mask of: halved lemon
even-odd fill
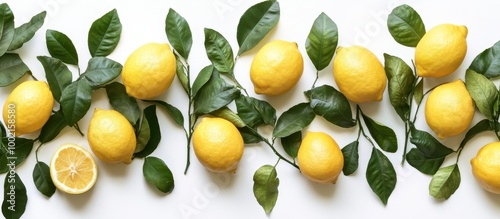
[[[52,157],[50,165],[50,174],[55,187],[62,191],[71,194],[81,194],[91,189],[95,183],[97,178],[97,167],[93,157],[85,148],[75,144],[62,144],[57,150]]]

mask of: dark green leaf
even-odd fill
[[[205,28],[204,31],[205,35],[205,39],[204,46],[205,44],[206,53],[209,59],[217,70],[222,73],[227,73],[232,74],[234,66],[234,58],[232,49],[228,41],[218,32],[212,29]]]
[[[227,105],[237,98],[240,94],[239,90],[235,87],[226,83],[222,78],[216,77],[212,77],[200,90],[195,100],[194,105],[194,113],[197,115],[201,115],[210,113]]]
[[[34,183],[39,192],[48,197],[50,197],[55,193],[56,189],[55,185],[54,185],[50,175],[50,169],[48,165],[43,162],[37,162],[35,165],[34,169],[32,174]]]
[[[182,86],[186,93],[188,93],[189,89],[189,80],[185,72],[185,68],[183,63],[180,57],[179,58],[177,54],[175,54],[176,60],[176,73],[177,77],[181,83]]]
[[[352,142],[341,149],[344,159],[343,173],[347,176],[352,174],[358,169],[359,155],[358,151],[359,141],[355,140],[357,141]]]
[[[21,25],[21,26],[15,28],[13,40],[9,46],[8,50],[10,51],[15,50],[21,47],[25,43],[29,41],[41,27],[44,23],[44,22],[46,15],[46,11],[44,11],[32,17],[30,21]]]
[[[146,146],[149,140],[151,135],[148,121],[144,114],[143,113],[142,120],[142,121],[139,128],[138,128],[136,136],[137,140],[136,141],[136,148],[134,152],[135,153],[141,152]]]
[[[64,63],[58,59],[50,57],[44,56],[38,56],[37,58],[41,63],[44,69],[48,84],[55,100],[59,102],[61,98],[62,93],[65,88],[71,84],[72,80],[72,73]]]
[[[489,119],[486,119],[482,120],[476,124],[468,130],[460,144],[460,147],[464,147],[467,143],[470,140],[478,134],[479,134],[486,131],[495,131],[495,124],[492,123],[494,122],[487,120]],[[500,127],[500,125],[497,121],[497,127]]]
[[[61,107],[67,123],[70,127],[71,126],[75,125],[79,120],[85,116],[90,107],[91,103],[92,88],[87,80],[77,80],[65,88],[62,93],[61,98]]]
[[[338,42],[338,31],[337,26],[334,22],[329,16],[322,12],[315,20],[307,38],[305,47],[308,55],[317,70],[319,71],[327,67],[331,61],[335,52]]]
[[[255,144],[260,142],[264,140],[260,137],[260,136],[256,134],[256,132],[249,127],[247,126],[243,127],[238,129],[243,138],[245,144]]]
[[[170,193],[174,188],[174,181],[173,174],[163,160],[156,157],[146,157],[144,161],[143,168],[143,174],[147,182],[152,183],[159,190],[164,193]]]
[[[372,190],[380,199],[386,206],[388,201],[388,200],[396,185],[397,179],[396,173],[389,159],[380,151],[374,147],[372,150],[371,156],[369,160],[367,169],[366,174],[366,178],[368,183]]]
[[[494,83],[483,75],[479,74],[472,70],[468,69],[466,72],[465,78],[466,86],[467,90],[471,96],[480,112],[488,119],[493,120],[493,107],[498,97],[498,92]]]
[[[406,155],[406,159],[411,166],[412,166],[421,172],[425,174],[427,174],[431,175],[435,174],[444,161],[446,156],[442,157],[429,158],[418,149],[416,148],[412,148]]]
[[[135,157],[143,158],[148,156],[155,151],[158,146],[161,139],[161,133],[156,112],[156,105],[152,105],[145,108],[143,113],[145,116],[149,124],[150,134],[150,138],[148,142],[142,151],[139,152],[134,154]]]
[[[483,75],[488,78],[494,78],[500,76],[500,40],[491,47],[485,50],[477,56],[476,56],[469,67],[469,69],[473,70],[478,73]]]
[[[429,186],[429,194],[435,198],[440,199],[448,199],[458,188],[461,182],[461,178],[459,168],[457,164],[455,164],[439,169],[435,175],[433,176]]]
[[[3,216],[7,219],[19,219],[24,214],[28,200],[26,188],[21,179],[17,173],[13,172],[12,174],[6,174],[4,185],[4,197],[2,205],[2,212]]]
[[[352,127],[356,124],[352,117],[352,113],[350,104],[346,97],[341,93],[337,90],[331,86],[327,85],[322,85],[324,86],[317,87],[305,92],[305,94],[310,100],[310,105],[314,112],[318,115],[324,117],[328,121],[332,123],[341,127],[346,128]]]
[[[4,3],[0,4],[0,56],[4,55],[7,52],[10,45],[13,40],[15,35],[14,20],[14,16],[10,8],[7,3]]]
[[[390,128],[374,120],[363,114],[362,114],[364,122],[368,129],[370,133],[370,134],[380,147],[383,150],[387,152],[392,152],[390,153],[396,152],[398,147],[397,142],[397,138],[395,132]]]
[[[47,48],[51,56],[60,60],[68,64],[78,65],[78,55],[75,47],[73,43],[68,36],[60,32],[53,30],[48,29],[46,33],[46,42]]]
[[[415,78],[411,69],[403,60],[398,57],[384,54],[385,62],[385,71],[389,82],[388,84],[388,88],[391,105],[395,108],[398,114],[403,121],[407,120],[406,114],[410,114],[409,102],[408,98],[412,90],[412,88]]]
[[[444,157],[454,152],[453,150],[447,147],[441,143],[429,133],[424,131],[418,130],[414,127],[411,128],[411,133],[410,142],[414,144],[426,157],[431,158],[439,158]]]
[[[146,102],[149,102],[154,103],[160,106],[167,111],[168,114],[173,118],[177,125],[181,126],[181,128],[184,124],[184,118],[180,110],[175,107],[172,105],[163,101],[155,100],[146,100]]]
[[[188,22],[179,14],[174,10],[170,8],[166,18],[165,25],[165,31],[168,39],[173,48],[177,51],[179,55],[186,59],[188,59],[189,54],[193,43],[192,38],[192,34]]]
[[[94,89],[98,88],[107,84],[119,76],[122,70],[123,66],[119,63],[113,60],[103,57],[95,57],[90,59],[86,71],[79,77],[85,78]]]
[[[9,161],[8,157],[13,155],[10,155],[8,149],[7,151],[7,146],[2,144],[0,148],[0,174],[1,174],[5,173],[9,171]],[[15,168],[15,165],[14,166]]]
[[[238,56],[249,50],[253,48],[275,27],[279,20],[280,16],[280,9],[278,1],[272,0],[274,1],[264,1],[255,5],[246,10],[240,19],[237,29],[237,39],[239,47]]]
[[[419,14],[411,7],[405,4],[403,4],[393,9],[389,15],[387,21],[388,28],[390,33],[395,40],[402,45],[411,47],[415,47],[426,32],[424,24]]]
[[[129,122],[134,126],[138,121],[141,115],[141,112],[135,98],[129,96],[126,92],[125,86],[117,81],[112,83],[105,86],[107,95],[110,103],[112,107],[126,117]]]
[[[302,140],[302,133],[303,132],[299,131],[288,136],[281,138],[281,143],[285,152],[290,156],[293,158],[297,157],[298,151],[300,147]]]
[[[292,107],[287,111],[282,114],[277,121],[276,127],[273,132],[273,137],[280,137],[282,138],[290,135],[296,132],[300,131],[307,126],[312,122],[315,116],[313,109],[310,107],[309,103],[301,103]]]
[[[210,79],[214,70],[213,65],[210,65],[205,67],[200,71],[195,80],[192,87],[192,96],[195,97],[197,96],[198,92]]]
[[[238,114],[245,123],[251,127],[256,127],[264,124],[272,125],[273,127],[276,121],[276,111],[268,102],[256,99],[256,98],[240,95],[235,101],[237,109]]]
[[[6,155],[2,154],[2,156],[6,156],[7,163],[6,161],[7,169],[4,165],[0,169],[3,170],[8,170],[18,166],[22,164],[30,154],[32,150],[34,144],[34,140],[25,138],[15,137],[13,141],[8,138],[3,138],[2,143],[6,149],[5,154]],[[2,166],[5,163],[0,162]],[[3,157],[2,160],[6,160]],[[13,164],[15,166],[10,166]]]
[[[420,105],[423,99],[424,94],[423,91],[423,86],[424,80],[420,80],[417,84],[414,89],[414,95],[415,101],[416,101],[418,105]]]
[[[62,110],[59,110],[49,117],[49,119],[42,128],[39,136],[38,139],[42,144],[51,141],[68,125],[63,114]]]
[[[7,53],[2,56],[0,56],[0,87],[4,87],[9,85],[15,82],[24,76],[30,70],[26,64],[21,59],[18,54],[11,53]]]
[[[245,122],[240,118],[240,116],[235,113],[230,109],[226,106],[219,109],[210,113],[213,116],[225,119],[234,124],[237,128],[241,128],[246,126]]]
[[[120,22],[119,16],[116,9],[113,9],[98,19],[93,22],[89,31],[88,36],[88,45],[91,56],[94,57],[102,56],[103,57],[111,54],[118,44],[120,39],[122,30],[122,26]]]
[[[279,191],[278,190],[279,182],[279,178],[277,178],[277,173],[275,167],[270,165],[264,165],[257,170],[254,175],[253,178],[254,183],[253,188],[254,195],[259,203],[267,214],[271,212],[275,205],[277,200]]]

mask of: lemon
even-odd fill
[[[350,47],[338,47],[336,56],[333,62],[333,71],[334,79],[340,91],[351,101],[361,103],[377,101],[381,101],[386,87],[387,80],[384,68],[382,64],[374,54],[366,48],[359,46],[354,46]]]
[[[255,93],[275,96],[284,94],[295,86],[298,82],[302,75],[304,67],[303,58],[298,48],[297,43],[280,40],[275,40],[264,45],[255,56],[252,62],[250,70],[250,77],[253,84]]]
[[[213,172],[228,172],[232,173],[236,172],[237,167],[242,157],[244,149],[244,144],[242,136],[236,127],[230,122],[221,118],[209,118],[205,117],[201,121],[194,131],[193,136],[193,148],[196,155],[201,164],[209,170]]]
[[[488,191],[496,194],[500,194],[500,142],[494,142],[486,145],[481,148],[473,159],[471,159],[472,172],[476,180],[481,187]]]
[[[23,134],[30,133],[41,129],[48,120],[52,112],[54,104],[54,99],[47,83],[40,81],[27,81],[18,85],[11,93],[8,97],[3,107],[3,116],[4,122],[8,127],[12,124],[16,127],[13,129],[15,137]]]
[[[97,173],[98,173],[96,164],[91,154],[84,148],[75,144],[62,144],[56,151],[52,157],[50,164],[50,175],[55,187],[62,191],[71,194],[81,194],[91,189],[95,183],[97,178]]]
[[[466,39],[468,32],[467,26],[461,26],[450,24],[441,24],[428,31],[422,38],[417,45],[415,51],[415,62],[418,75],[422,77],[440,78],[449,75],[458,69],[465,57],[467,50],[467,44]]]
[[[325,133],[321,132],[307,132],[300,146],[297,157],[298,161],[298,164],[303,175],[313,181],[321,183],[336,183],[338,177],[343,169],[344,161],[343,155],[338,145],[332,137]]]
[[[474,115],[475,107],[473,101],[464,84],[459,78],[458,80],[437,86],[431,93],[428,98],[425,107],[425,117],[428,125],[437,135],[441,139],[459,134],[465,131],[470,125]]]
[[[126,89],[126,92],[131,96],[140,99],[150,99],[160,95],[169,88],[174,78],[176,69],[176,60],[174,55],[168,44],[149,43],[140,47],[130,54],[123,67],[122,74],[123,83]]]
[[[133,127],[125,117],[117,111],[113,110],[109,110],[95,109],[94,114],[90,122],[87,135],[90,146],[94,154],[100,159],[105,162],[114,164],[117,163],[124,163],[129,164],[130,162],[136,146],[136,136]]]

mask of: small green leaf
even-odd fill
[[[48,121],[45,123],[40,132],[38,139],[42,144],[50,141],[57,137],[64,128],[68,126],[62,111],[61,109],[50,116]]]
[[[341,93],[337,90],[331,86],[327,85],[322,85],[324,86],[317,87],[305,92],[305,94],[310,100],[310,105],[313,110],[315,114],[324,117],[328,121],[332,123],[341,127],[346,128],[352,127],[356,124],[352,117],[352,113],[350,104],[346,97]]]
[[[182,58],[175,54],[176,60],[176,73],[177,77],[181,83],[182,86],[186,93],[187,94],[189,90],[189,80],[186,73],[185,72],[185,68],[183,63],[181,59]]]
[[[14,16],[10,8],[7,3],[4,3],[0,4],[0,56],[2,56],[7,52],[10,45],[13,40],[15,35],[14,20]]]
[[[254,175],[253,178],[254,183],[253,188],[254,195],[259,203],[267,214],[271,212],[275,205],[277,200],[279,191],[278,190],[279,182],[279,178],[277,178],[277,173],[275,167],[270,165],[264,165],[257,170]]]
[[[461,182],[461,178],[459,168],[457,164],[455,164],[439,169],[434,176],[433,176],[429,186],[429,194],[435,198],[440,199],[448,199],[458,188]]]
[[[385,70],[388,80],[388,88],[391,105],[395,108],[398,114],[403,121],[407,120],[406,116],[410,113],[409,102],[408,98],[412,90],[412,88],[415,78],[411,69],[403,60],[398,57],[384,54],[385,62]]]
[[[296,158],[302,141],[302,133],[303,132],[299,131],[288,136],[281,138],[281,143],[285,152],[290,156],[293,158]]]
[[[78,65],[78,55],[75,47],[73,43],[68,36],[58,31],[48,29],[46,32],[46,42],[47,48],[51,56],[60,60],[68,64]]]
[[[195,80],[192,87],[192,96],[195,97],[197,96],[198,92],[210,79],[214,70],[213,65],[210,65],[205,67],[200,71]]]
[[[358,168],[359,159],[359,155],[358,151],[359,141],[357,141],[357,140],[350,143],[341,149],[344,159],[343,173],[347,176],[353,174]]]
[[[390,33],[395,40],[402,45],[410,47],[415,47],[426,32],[424,24],[419,14],[411,7],[405,4],[403,4],[393,9],[389,15],[387,21],[388,28]]]
[[[365,123],[370,133],[370,134],[380,147],[384,151],[393,153],[396,152],[398,147],[397,142],[397,138],[395,132],[390,128],[370,118],[362,113],[362,116]]]
[[[290,135],[296,132],[300,131],[307,126],[312,122],[315,116],[313,109],[310,107],[309,103],[301,103],[292,107],[287,111],[282,114],[277,121],[276,126],[273,132],[273,137],[278,137],[282,138]]]
[[[134,158],[135,157],[143,158],[148,156],[155,151],[158,146],[161,139],[161,133],[160,129],[156,112],[156,105],[152,105],[147,107],[146,107],[143,112],[149,124],[150,133],[150,137],[148,142],[142,151],[139,152],[134,154]]]
[[[143,174],[147,182],[152,183],[159,190],[164,193],[170,193],[174,188],[174,181],[173,174],[163,160],[156,157],[147,157],[144,159],[143,170]]]
[[[90,53],[92,57],[103,57],[107,56],[112,53],[117,46],[121,37],[122,27],[117,10],[113,9],[98,19],[93,22],[89,31],[88,36],[88,45]]]
[[[25,43],[29,41],[41,27],[44,23],[44,22],[46,15],[46,11],[44,11],[32,17],[30,21],[21,25],[14,30],[14,36],[12,41],[10,45],[9,46],[8,50],[11,51],[15,50],[21,47]]]
[[[194,113],[197,115],[201,115],[210,113],[223,107],[227,105],[237,98],[240,94],[239,90],[235,87],[226,83],[222,78],[212,76],[212,78],[200,89],[199,93],[196,97],[194,104]]]
[[[249,50],[253,48],[275,27],[279,20],[280,16],[280,7],[278,1],[273,0],[271,1],[264,1],[254,5],[244,12],[244,13],[240,19],[237,28],[237,39],[239,47],[238,56]]]
[[[7,219],[17,219],[21,218],[25,211],[28,199],[26,188],[18,174],[14,172],[13,174],[6,174],[4,184],[4,197],[2,205],[2,212],[3,216]],[[11,197],[14,193],[14,198]]]
[[[327,67],[330,63],[332,59],[336,49],[338,42],[338,31],[337,26],[334,22],[329,16],[322,12],[315,20],[307,38],[305,47],[308,55],[317,70],[319,71]]]
[[[411,133],[410,142],[414,144],[426,157],[433,158],[437,158],[444,157],[454,152],[453,150],[447,147],[441,143],[435,138],[430,134],[427,132],[418,130],[414,127],[411,128]]]
[[[256,99],[256,98],[240,95],[235,101],[237,109],[238,114],[245,123],[246,124],[251,127],[256,127],[265,124],[269,125],[274,126],[276,119],[276,110],[268,102]]]
[[[155,100],[145,100],[145,102],[149,102],[154,103],[160,106],[167,111],[168,114],[173,118],[177,125],[182,126],[184,125],[184,118],[180,110],[172,105],[163,101]]]
[[[210,113],[213,116],[225,119],[234,124],[237,128],[241,128],[246,126],[245,122],[240,118],[240,116],[235,113],[230,109],[226,106],[219,109]]]
[[[6,149],[6,151],[5,155],[7,159],[7,167],[6,169],[4,165],[0,169],[4,170],[12,168],[10,164],[14,164],[15,166],[16,167],[22,164],[27,158],[30,154],[32,150],[34,144],[34,140],[25,138],[15,137],[14,141],[10,141],[7,137],[2,139],[2,143]],[[3,165],[3,162],[0,163]]]
[[[386,206],[388,201],[388,200],[396,185],[397,179],[396,173],[389,159],[380,151],[374,147],[372,150],[371,156],[369,160],[367,169],[366,174],[366,178],[368,183],[372,190],[380,199]]]
[[[212,29],[205,28],[204,31],[205,35],[205,39],[204,46],[205,44],[206,53],[209,59],[217,70],[222,73],[227,73],[232,74],[234,66],[234,57],[232,49],[228,41],[218,32]]]
[[[177,53],[185,59],[188,59],[189,54],[193,43],[192,38],[192,34],[188,22],[179,14],[174,10],[170,8],[166,18],[165,25],[165,31],[168,39],[173,48],[177,51]]]
[[[71,84],[72,80],[72,73],[64,63],[58,59],[46,56],[38,56],[37,58],[43,66],[47,80],[49,86],[55,100],[59,102],[61,98],[62,93],[65,88]]]
[[[136,148],[134,152],[135,153],[141,152],[146,146],[149,140],[151,135],[148,121],[144,114],[143,114],[140,126],[137,131],[136,138]]]
[[[486,131],[495,131],[495,126],[494,122],[487,120],[489,119],[485,119],[483,120],[482,120],[476,124],[468,130],[460,144],[460,147],[464,147],[467,143],[470,140],[478,134],[479,134]],[[497,127],[500,127],[500,123],[496,122]]]
[[[89,60],[87,68],[84,73],[79,78],[85,78],[89,83],[92,88],[96,89],[109,83],[117,77],[119,76],[122,70],[123,66],[119,63],[113,60],[103,57],[94,57]]]
[[[431,158],[428,157],[418,149],[416,148],[412,148],[406,155],[406,159],[409,164],[421,172],[425,174],[432,175],[436,173],[444,161],[445,160],[445,156],[441,157],[437,157]]]
[[[134,126],[138,121],[141,115],[141,112],[135,98],[129,96],[126,92],[125,86],[117,81],[112,83],[105,86],[107,95],[110,103],[112,107],[126,117],[129,122]]]
[[[82,118],[83,118],[89,109],[91,104],[92,88],[89,83],[85,80],[77,80],[65,88],[62,93],[60,102],[63,113],[67,122],[69,126],[73,126]]]
[[[483,51],[483,52],[476,56],[468,68],[478,73],[483,75],[488,78],[494,78],[500,76],[500,40],[491,47]]]
[[[7,53],[2,56],[0,56],[0,87],[4,87],[9,85],[15,82],[21,78],[28,72],[30,71],[30,70],[27,65],[23,62],[19,55],[14,53]]]
[[[243,127],[238,129],[243,138],[245,144],[255,144],[260,142],[264,140],[263,139],[247,126]]]
[[[32,174],[34,183],[38,191],[44,195],[48,197],[50,197],[55,193],[56,189],[55,185],[54,185],[50,175],[50,169],[48,165],[43,162],[37,162],[35,165],[34,169]]]
[[[498,97],[498,92],[494,83],[483,75],[479,74],[472,70],[468,69],[466,72],[465,78],[466,86],[467,90],[471,96],[480,112],[488,119],[493,120],[493,107]]]
[[[417,105],[420,105],[423,99],[424,95],[423,90],[424,80],[420,80],[417,84],[414,89],[414,96],[415,100],[417,103]]]

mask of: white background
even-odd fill
[[[32,171],[35,161],[34,150],[26,162],[17,169],[28,190],[28,205],[23,218],[314,218],[453,218],[497,218],[500,213],[500,196],[487,193],[477,185],[471,173],[470,160],[481,146],[495,140],[493,133],[481,134],[467,145],[459,162],[462,178],[460,188],[448,201],[437,200],[428,195],[428,185],[431,177],[423,174],[408,165],[400,166],[404,134],[403,124],[391,106],[386,92],[381,102],[360,105],[367,115],[395,129],[399,142],[399,151],[388,156],[395,166],[399,182],[385,207],[367,185],[365,173],[371,147],[363,137],[360,143],[360,166],[356,173],[348,177],[341,175],[336,185],[321,185],[307,180],[294,168],[282,161],[277,168],[280,181],[278,201],[272,213],[267,216],[254,198],[252,190],[252,175],[263,164],[274,164],[277,158],[265,144],[248,145],[237,173],[231,176],[214,174],[206,171],[192,154],[192,164],[187,175],[183,175],[186,149],[183,131],[162,111],[158,111],[163,140],[153,155],[164,159],[175,176],[175,190],[169,195],[162,194],[144,180],[142,173],[143,160],[138,159],[129,165],[110,165],[97,161],[99,172],[98,180],[93,189],[83,195],[70,195],[57,191],[50,199],[37,192],[32,180]],[[281,5],[281,18],[276,28],[254,49],[240,57],[236,65],[236,76],[252,96],[269,101],[278,110],[278,115],[295,104],[305,101],[302,92],[310,88],[316,72],[305,52],[304,44],[314,19],[322,12],[327,13],[339,27],[339,45],[347,46],[356,44],[366,46],[383,61],[383,53],[399,56],[410,64],[415,49],[402,46],[394,41],[387,30],[386,23],[387,14],[397,5],[407,3],[417,10],[424,20],[427,30],[440,23],[465,24],[468,28],[468,53],[462,65],[453,75],[439,79],[426,79],[425,90],[441,83],[461,78],[475,56],[499,40],[500,2],[486,1],[358,1],[282,0]],[[239,18],[243,12],[259,1],[227,0],[124,1],[114,0],[103,1],[47,0],[7,0],[15,15],[16,26],[27,21],[34,15],[45,9],[48,13],[45,24],[32,40],[17,51],[37,78],[44,79],[43,69],[35,56],[48,54],[45,43],[45,29],[57,30],[69,35],[77,49],[82,70],[90,57],[87,45],[87,34],[92,22],[116,7],[124,28],[118,48],[108,57],[123,64],[130,53],[138,47],[148,42],[168,42],[164,30],[164,21],[169,8],[173,8],[187,19],[192,30],[194,43],[189,60],[193,75],[209,63],[203,45],[203,27],[209,27],[221,32],[237,51],[236,29]],[[249,77],[249,64],[258,49],[274,38],[297,42],[305,60],[305,72],[296,88],[281,97],[255,96]],[[306,130],[328,132],[342,147],[354,140],[357,133],[357,128],[343,129],[331,125],[318,116]],[[68,142],[76,143],[88,148],[87,140],[71,128],[66,128],[57,139],[45,145],[40,151],[39,158],[47,164],[58,145]],[[177,79],[169,90],[158,98],[176,106],[187,114],[187,99]],[[110,108],[104,90],[93,93],[93,106],[79,124],[86,131],[94,107]],[[318,85],[327,84],[335,86],[330,65],[321,74]],[[31,78],[25,77],[14,85],[0,89],[0,102],[4,101],[16,84]],[[460,135],[442,142],[455,149],[464,136]],[[417,123],[418,128],[428,130],[422,110]],[[444,164],[452,164],[456,158],[453,154]],[[483,116],[476,114],[473,123],[482,120]],[[264,130],[268,137],[271,130]],[[75,78],[77,71],[72,68]]]

